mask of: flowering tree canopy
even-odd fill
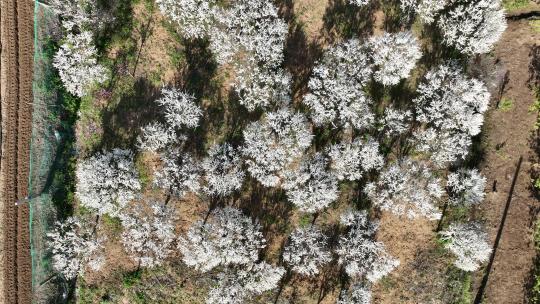
[[[494,43],[498,41],[508,25],[507,24],[500,0],[489,0],[471,1],[457,0],[455,5],[438,20],[437,24],[441,31],[445,43],[454,47],[465,54],[481,54],[489,52],[493,47]]]
[[[199,192],[201,185],[200,186],[201,169],[200,164],[188,153],[176,148],[167,151],[161,155],[162,163],[162,168],[154,173],[154,185],[167,191],[175,196],[182,197],[189,192]]]
[[[133,208],[127,208],[120,216],[124,230],[122,234],[122,242],[130,257],[137,262],[143,267],[153,267],[161,265],[167,257],[172,252],[171,246],[175,238],[173,221],[172,210],[168,210],[165,206],[155,203],[150,206],[151,212],[145,211],[140,205]]]
[[[228,63],[235,54],[246,54],[252,58],[257,63],[270,67],[277,67],[283,61],[283,50],[287,33],[288,33],[288,27],[284,20],[278,17],[278,11],[272,2],[261,0],[240,0],[234,2],[230,8],[222,9],[218,9],[216,16],[216,25],[211,32],[210,47],[216,55],[218,63]]]
[[[265,247],[265,242],[258,223],[243,215],[240,210],[229,207],[215,209],[211,214],[207,221],[198,221],[190,228],[185,237],[180,237],[178,247],[182,254],[184,263],[203,272],[208,271],[220,265],[225,266],[235,264],[247,264],[252,263],[258,260],[258,253],[260,249]]]
[[[374,122],[375,117],[370,108],[372,102],[362,89],[370,79],[372,72],[367,53],[364,46],[356,39],[352,39],[328,49],[322,59],[313,70],[308,86],[310,92],[304,97],[303,102],[310,108],[312,121],[318,125],[331,124],[338,126],[353,127],[359,129],[371,126]]]
[[[214,24],[215,11],[214,7],[216,0],[156,0],[156,3],[162,13],[176,23],[183,36],[189,39],[192,38],[202,38],[207,35]]]
[[[415,103],[417,120],[427,124],[427,129],[416,133],[417,145],[418,150],[431,153],[431,158],[437,165],[441,167],[467,155],[471,141],[470,137],[479,134],[483,123],[484,115],[489,103],[490,95],[484,83],[476,79],[466,77],[455,61],[447,64],[443,64],[427,73],[425,81],[418,86],[418,96],[412,101]]]
[[[383,243],[372,240],[378,227],[378,222],[370,222],[365,211],[359,212],[349,212],[343,215],[341,219],[342,224],[347,225],[349,230],[346,235],[340,238],[338,248],[335,250],[339,257],[338,262],[343,265],[346,273],[353,278],[365,278],[371,282],[375,282],[390,272],[399,265],[399,260],[394,259],[386,252]]]
[[[480,172],[476,169],[466,169],[462,168],[457,171],[449,174],[448,177],[447,187],[451,203],[455,205],[462,205],[469,206],[479,204],[485,198],[485,191],[486,178],[480,174]]]
[[[83,274],[86,267],[94,271],[99,271],[104,263],[104,257],[100,254],[103,248],[103,239],[92,238],[89,230],[82,227],[78,218],[72,217],[68,217],[65,221],[56,223],[53,231],[47,234],[52,255],[52,265],[55,270],[63,274],[65,278],[69,280]]]
[[[100,153],[78,163],[76,171],[77,183],[77,188],[76,195],[83,206],[97,211],[99,215],[106,214],[116,216],[119,210],[123,208],[126,204],[135,199],[141,189],[141,185],[138,178],[138,173],[133,162],[133,153],[128,150],[114,149],[110,152]]]
[[[446,7],[446,5],[451,2],[447,0],[400,0],[401,9],[408,12],[416,12],[420,18],[423,22],[428,24],[433,22],[440,11]]]
[[[141,128],[141,135],[137,139],[137,146],[139,150],[143,151],[156,152],[160,151],[169,145],[178,141],[178,138],[173,129],[169,128],[163,124],[158,122],[153,122],[148,125]]]
[[[285,247],[283,255],[283,261],[289,265],[293,271],[306,276],[312,276],[318,274],[320,267],[331,261],[331,254],[327,247],[327,238],[317,227],[311,227],[309,228],[300,228],[295,230],[289,237],[289,241]]]
[[[422,55],[419,44],[417,40],[410,31],[395,33],[385,33],[381,36],[372,37],[370,40],[371,55],[375,69],[374,76],[375,80],[385,85],[393,85],[398,84],[401,79],[407,78],[418,60]]]
[[[348,289],[342,292],[336,304],[371,304],[371,299],[372,297],[370,289],[363,285],[357,283],[353,285]]]
[[[94,84],[103,83],[108,79],[107,70],[102,66],[97,63],[97,51],[93,44],[92,33],[88,31],[84,31],[78,34],[69,33],[55,55],[53,61],[53,65],[58,71],[61,79],[67,91],[76,96],[81,97],[87,95]]]
[[[202,167],[204,174],[204,182],[203,191],[212,196],[225,196],[241,188],[245,175],[244,171],[242,169],[242,160],[239,154],[232,146],[227,143],[220,145],[215,145],[210,148],[208,152],[208,156],[202,162]]]
[[[318,153],[312,157],[307,157],[302,160],[298,168],[287,170],[284,175],[285,179],[282,186],[286,191],[288,199],[303,212],[313,213],[325,208],[338,198],[338,194],[337,179],[332,173],[327,170],[328,162],[322,154]]]
[[[445,247],[451,251],[458,259],[454,262],[455,266],[465,271],[476,271],[481,265],[489,259],[492,249],[488,242],[488,236],[487,234],[478,223],[471,223],[463,224],[459,223],[457,224],[453,224],[446,230],[440,233],[442,240],[446,242]]]
[[[399,162],[394,163],[382,171],[378,181],[370,183],[366,186],[365,191],[368,196],[375,206],[377,206],[384,210],[388,210],[397,215],[405,215],[411,219],[424,216],[432,220],[439,219],[441,214],[435,204],[444,194],[440,179],[436,177],[426,165],[409,159],[406,159]]]
[[[194,102],[195,98],[191,95],[180,91],[174,88],[168,89],[163,87],[162,92],[162,97],[156,101],[159,105],[163,107],[165,112],[165,118],[170,128],[181,128],[183,127],[194,128],[198,126],[202,111]]]
[[[331,166],[332,172],[336,175],[339,180],[349,180],[351,181],[358,180],[367,172],[371,170],[378,170],[383,166],[384,162],[383,156],[379,153],[379,143],[372,139],[364,140],[357,138],[351,143],[343,143],[332,145],[329,150],[329,155],[331,159]]]
[[[245,302],[248,298],[276,288],[285,271],[282,267],[275,267],[263,261],[259,263],[251,263],[242,267],[235,267],[219,274],[218,279],[217,286],[211,289],[206,300],[206,304],[240,304]]]
[[[242,152],[246,160],[249,173],[265,186],[278,186],[283,178],[284,171],[295,161],[300,159],[303,153],[311,144],[312,135],[307,123],[306,117],[299,113],[294,113],[286,107],[275,112],[268,113],[261,120],[252,123],[245,128],[243,132],[244,138],[244,144]]]

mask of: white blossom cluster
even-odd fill
[[[173,129],[169,128],[163,124],[158,122],[153,122],[148,125],[141,128],[141,135],[137,139],[137,148],[142,151],[147,151],[156,153],[162,150],[171,144],[177,142],[179,139]]]
[[[370,1],[368,0],[348,0],[349,3],[360,7],[367,5]]]
[[[471,55],[474,54],[482,54],[491,51],[495,42],[499,40],[507,25],[503,8],[500,0],[486,0],[472,1],[456,0],[456,4],[438,20],[437,24],[441,31],[445,43],[454,47],[463,53]]]
[[[120,210],[128,203],[138,197],[141,187],[139,180],[138,173],[134,165],[132,152],[128,150],[114,149],[109,152],[99,153],[78,163],[76,170],[77,184],[76,196],[84,207],[97,211],[98,215],[108,214],[112,216],[116,216]]]
[[[61,79],[67,91],[76,96],[82,97],[88,94],[93,85],[104,83],[108,78],[108,73],[106,68],[97,63],[97,51],[93,44],[92,33],[88,31],[84,31],[78,34],[68,33],[63,43],[53,58],[53,65],[58,71]]]
[[[412,120],[412,112],[409,110],[403,110],[395,109],[390,106],[385,108],[383,118],[381,122],[382,129],[388,137],[389,136],[400,135],[406,132],[410,129],[410,125]]]
[[[313,136],[307,122],[306,118],[300,113],[294,113],[289,109],[283,108],[275,112],[268,113],[260,120],[250,124],[243,130],[244,140],[244,145],[242,150],[249,173],[265,186],[270,187],[278,186],[283,178],[284,170],[288,169],[294,161],[299,160],[306,149],[311,145],[311,141]]]
[[[172,251],[171,246],[175,238],[172,211],[157,203],[153,203],[150,207],[153,212],[148,212],[140,206],[126,210],[120,217],[124,231],[122,234],[122,244],[132,259],[138,263],[140,267],[155,267],[162,264]]]
[[[400,0],[401,10],[408,12],[415,12],[420,18],[424,23],[428,24],[434,22],[435,18],[452,0]]]
[[[86,267],[94,271],[99,271],[102,267],[104,263],[104,256],[101,255],[103,248],[103,239],[99,238],[92,238],[91,233],[82,227],[78,218],[70,217],[62,222],[56,222],[55,229],[47,234],[52,255],[52,265],[54,269],[62,274],[66,279],[70,280],[75,278],[79,275],[83,275]]]
[[[487,109],[489,103],[490,95],[484,83],[476,79],[466,77],[455,61],[441,65],[427,73],[425,81],[418,86],[418,97],[413,100],[416,107],[416,117],[418,121],[427,124],[427,129],[416,133],[415,135],[418,145],[417,149],[423,152],[431,152],[431,158],[438,166],[443,167],[448,163],[453,162],[460,158],[464,158],[468,153],[468,149],[471,144],[471,137],[480,133],[484,118],[484,113]]]
[[[202,188],[205,193],[212,196],[225,196],[231,194],[232,192],[241,188],[245,175],[244,171],[242,169],[242,161],[241,156],[230,144],[226,143],[221,145],[215,145],[210,148],[208,152],[208,156],[202,160],[201,166],[204,173],[204,177],[205,183]]]
[[[229,62],[235,54],[246,54],[257,63],[269,67],[277,67],[283,60],[283,51],[287,33],[288,33],[288,27],[285,21],[278,17],[278,13],[277,9],[271,1],[259,0],[239,0],[234,2],[230,8],[222,9],[218,9],[216,16],[216,25],[212,30],[210,34],[210,47],[216,56],[218,62],[222,64]]]
[[[186,193],[191,192],[197,193],[201,187],[200,181],[201,173],[201,169],[200,164],[192,155],[177,148],[170,149],[161,155],[162,164],[162,168],[154,173],[154,185],[178,197],[183,197]]]
[[[209,217],[206,221],[198,221],[190,228],[185,237],[180,237],[178,243],[178,247],[183,256],[183,261],[187,265],[203,272],[206,272],[218,266],[239,265],[243,265],[256,262],[258,258],[259,249],[265,248],[265,240],[260,230],[260,225],[241,213],[241,211],[230,207],[214,209]]]
[[[293,271],[305,276],[313,276],[318,274],[321,267],[330,262],[332,258],[331,253],[328,248],[328,241],[326,236],[317,228],[313,226],[309,228],[301,228],[297,229],[290,235],[289,240],[284,250],[283,257],[283,261],[290,266]]]
[[[108,13],[98,8],[97,1],[89,0],[50,0],[48,3],[53,12],[57,15],[61,17],[62,25],[66,31],[70,32],[74,30],[82,31],[85,30],[93,30],[102,28],[106,23],[112,21],[112,17]]]
[[[478,223],[460,223],[456,224],[452,224],[447,230],[440,232],[441,239],[446,242],[445,247],[451,251],[458,259],[454,262],[455,266],[465,271],[476,271],[481,265],[488,260],[492,251],[491,247],[488,242],[488,235]]]
[[[196,38],[205,38],[214,24],[215,12],[215,0],[155,0],[161,13],[177,24],[183,36],[189,39]]]
[[[352,285],[349,289],[342,292],[336,304],[370,304],[372,297],[371,290],[365,286],[361,284],[355,283],[357,284]]]
[[[331,171],[336,175],[339,180],[348,180],[353,181],[361,179],[364,173],[382,168],[384,164],[384,159],[379,150],[379,143],[372,139],[365,140],[358,138],[351,143],[343,143],[332,145],[329,149],[329,155],[331,159]]]
[[[344,265],[345,272],[352,278],[356,279],[360,278],[364,278],[371,282],[376,282],[390,272],[399,265],[399,260],[393,258],[387,253],[383,244],[373,240],[375,233],[378,228],[378,222],[370,222],[366,211],[353,211],[343,215],[341,219],[341,223],[347,226],[349,230],[346,235],[341,237],[336,252],[339,258],[338,260],[339,264]]]
[[[206,304],[241,304],[246,302],[251,297],[276,288],[285,271],[282,267],[275,267],[263,261],[259,263],[251,263],[242,267],[235,267],[219,274],[218,277],[217,286],[211,289],[206,300]]]
[[[311,111],[311,118],[316,125],[332,124],[334,126],[352,127],[358,129],[369,127],[374,123],[375,117],[370,107],[372,102],[363,90],[363,88],[371,78],[372,72],[367,51],[358,39],[352,39],[328,49],[322,59],[313,70],[312,75],[308,83],[309,93],[305,95],[303,101]]]
[[[394,163],[383,170],[379,177],[378,181],[369,183],[364,190],[374,205],[384,210],[388,210],[395,214],[400,216],[404,215],[411,219],[424,216],[431,220],[435,220],[440,218],[441,214],[435,204],[442,198],[444,191],[441,185],[441,180],[433,174],[426,164],[409,159],[407,159]]]
[[[328,165],[328,160],[320,153],[310,157],[305,157],[297,168],[286,170],[282,187],[285,189],[289,201],[291,202],[303,212],[312,213],[317,212],[325,208],[338,198],[338,182],[336,177],[327,169]]]
[[[192,95],[182,92],[175,88],[167,89],[169,88],[162,88],[162,97],[156,101],[164,110],[165,114],[165,118],[170,128],[179,129],[183,127],[194,128],[198,126],[200,118],[202,115],[202,111],[194,101],[195,99]]]
[[[457,171],[453,172],[448,175],[447,187],[449,194],[451,204],[456,205],[469,206],[478,204],[482,202],[485,196],[485,191],[486,178],[480,174],[477,169],[466,169],[462,168]]]
[[[290,95],[291,75],[281,68],[270,68],[261,66],[251,60],[246,64],[239,65],[236,70],[235,89],[240,99],[240,104],[244,105],[250,112],[258,108],[267,108],[272,105],[279,106],[285,106],[289,104],[291,99]]]
[[[397,33],[384,33],[384,35],[372,37],[369,42],[371,50],[370,54],[375,68],[374,75],[374,79],[384,85],[395,85],[399,83],[401,79],[406,79],[422,55],[421,49],[417,39],[413,35],[411,31],[405,31]]]

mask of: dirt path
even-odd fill
[[[1,42],[2,46],[1,61],[1,123],[2,133],[0,171],[0,197],[2,213],[1,219],[3,235],[0,254],[1,265],[0,270],[0,291],[2,295],[3,303],[31,303],[31,268],[28,221],[29,211],[27,206],[17,207],[14,202],[28,195],[29,148],[31,132],[32,79],[33,63],[33,1],[1,0]]]
[[[527,84],[529,73],[528,66],[530,61],[529,54],[530,46],[535,43],[540,44],[540,34],[533,32],[527,20],[510,22],[507,30],[495,50],[495,54],[509,70],[509,82],[502,97],[512,101],[512,106],[509,110],[492,109],[486,120],[486,154],[481,169],[488,181],[486,201],[482,207],[487,220],[487,225],[492,240],[494,240],[500,225],[509,190],[518,159],[522,155],[524,160],[520,170],[504,227],[487,285],[485,297],[488,303],[500,304],[524,303],[526,294],[525,288],[535,253],[533,239],[532,240],[534,216],[531,211],[539,202],[532,196],[529,188],[531,184],[530,175],[531,159],[534,155],[529,142],[536,115],[528,111],[535,98]],[[493,185],[496,181],[496,191],[493,191]]]

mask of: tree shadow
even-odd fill
[[[330,0],[323,17],[323,27],[325,32],[324,35],[327,41],[333,44],[343,39],[350,39],[356,37],[364,38],[372,35],[374,22],[374,14],[373,14],[377,7],[376,1],[372,1],[369,3],[360,7],[350,3],[346,0]]]
[[[99,145],[99,149],[110,149],[116,147],[122,147],[126,148],[135,146],[137,137],[142,127],[153,121],[162,119],[159,107],[156,106],[155,101],[160,96],[160,88],[156,87],[145,78],[140,78],[134,83],[132,92],[121,97],[118,103],[112,107],[104,110],[102,116],[102,125],[104,129],[104,133]]]

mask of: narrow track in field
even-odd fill
[[[3,233],[0,237],[0,263],[0,291],[2,295],[0,301],[7,304],[14,303],[31,303],[31,269],[29,223],[29,208],[27,203],[16,207],[14,203],[28,195],[29,155],[31,132],[33,54],[33,0],[0,0],[1,44],[0,83],[1,111],[1,147],[0,170],[0,229]]]

